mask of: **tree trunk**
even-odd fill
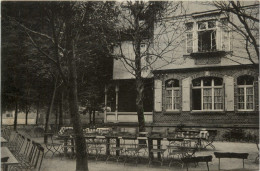
[[[16,96],[15,101],[15,110],[14,123],[14,129],[16,132],[17,128],[17,124],[18,110],[18,99]]]
[[[49,116],[52,110],[53,105],[55,97],[56,91],[56,79],[55,81],[54,87],[53,91],[52,98],[50,103],[46,114],[45,127],[45,133],[49,132],[48,131]],[[47,143],[48,141],[48,136],[46,135],[44,135],[44,143]]]
[[[134,19],[135,31],[133,44],[135,49],[135,63],[136,71],[135,69],[136,85],[136,94],[137,92],[136,101],[136,105],[138,118],[139,132],[141,132],[145,131],[144,111],[143,106],[144,89],[144,85],[142,77],[142,73],[141,56],[141,41],[142,34],[140,31],[139,21],[139,17],[137,14]]]
[[[25,121],[25,125],[28,125],[28,115],[29,111],[26,106],[26,112]]]
[[[138,118],[139,132],[143,132],[145,131],[145,127],[144,112],[143,103],[144,91],[143,93],[144,89],[144,85],[143,82],[141,78],[136,78],[136,89],[137,93],[136,100],[137,112]]]
[[[38,100],[37,105],[36,118],[36,125],[38,125],[38,121],[39,113],[39,108],[40,100]],[[39,99],[40,99],[40,98],[39,97]]]
[[[89,114],[89,124],[91,128],[92,122],[92,117],[91,119],[92,113],[92,109],[90,107]]]
[[[81,123],[80,116],[78,112],[78,108],[77,89],[77,77],[75,60],[75,56],[74,41],[71,39],[71,44],[68,44],[70,41],[67,41],[67,50],[72,48],[72,53],[68,54],[69,74],[69,102],[69,106],[71,117],[73,124],[73,128],[75,136],[76,148],[76,171],[88,171],[88,162],[86,148],[86,144],[85,139],[83,135],[83,131]]]
[[[93,127],[96,128],[95,123],[95,110],[93,110]]]
[[[59,107],[60,106],[56,105],[55,119],[55,131],[57,131],[58,127],[58,117],[59,111]]]
[[[63,123],[63,93],[62,91],[60,95],[59,108],[59,129],[62,127]]]

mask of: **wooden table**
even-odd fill
[[[198,130],[180,130],[175,132],[172,134],[171,132],[170,137],[167,138],[168,141],[182,141],[184,143],[190,141],[190,145],[191,145],[191,141],[195,141],[196,144],[198,148],[202,149],[202,143],[201,141],[205,138],[200,137],[200,131]]]
[[[19,164],[18,160],[17,160],[7,147],[1,147],[1,158],[8,157],[9,157],[8,161],[7,162],[1,163],[4,167],[4,171],[8,171],[8,166],[11,165]]]

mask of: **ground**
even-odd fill
[[[221,159],[221,170],[238,171],[242,170],[247,171],[258,171],[259,167],[258,163],[255,163],[255,159],[258,153],[257,149],[256,144],[252,143],[227,142],[226,142],[214,142],[216,149],[214,150],[209,147],[207,150],[200,151],[196,153],[196,156],[205,155],[213,155],[213,160],[209,164],[210,171],[218,171],[218,159],[214,157],[214,152],[238,152],[249,153],[248,160],[245,160],[245,169],[243,169],[242,159]],[[89,161],[89,170],[92,171],[167,171],[165,170],[183,171],[187,169],[179,166],[172,166],[169,168],[167,163],[163,166],[158,165],[154,165],[148,166],[147,162],[144,162],[141,164],[136,165],[132,163],[128,163],[124,166],[123,162],[116,163],[116,161],[110,161],[107,163],[103,160],[97,162],[91,158]],[[74,171],[76,166],[75,159],[67,158],[61,159],[58,155],[52,158],[48,155],[44,159],[42,167],[42,171]],[[206,164],[200,162],[199,166],[195,167],[192,164],[189,170],[192,171],[200,171],[207,170]],[[43,143],[43,138],[35,138],[36,141]],[[164,148],[167,144],[167,141],[163,141]]]

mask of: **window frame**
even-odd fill
[[[203,52],[205,51],[202,50],[200,51],[200,47],[199,42],[200,41],[199,36],[199,31],[200,33],[202,32],[213,31],[210,34],[210,49],[206,51],[210,51],[208,52],[212,51],[213,43],[212,44],[213,40],[213,36],[212,36],[214,33],[215,31],[215,49],[214,49],[216,52],[217,48],[217,20],[208,20],[206,21],[200,21],[196,23],[196,29],[197,27],[196,33],[198,38],[197,42],[198,46],[198,52]],[[199,23],[206,23],[206,28],[204,29],[199,29]],[[211,28],[208,27],[209,24],[208,23],[212,21],[216,22],[215,23],[215,27]]]
[[[192,111],[195,112],[205,112],[203,111],[212,112],[219,112],[224,111],[225,96],[224,95],[224,87],[223,80],[221,77],[222,81],[222,85],[217,85],[217,87],[214,83],[214,77],[212,78],[211,79],[211,86],[204,86],[204,83],[203,78],[208,78],[206,77],[201,77],[200,80],[200,86],[193,86],[193,83],[192,86],[192,90],[195,89],[200,89],[201,91],[201,110],[194,110],[192,106]],[[215,97],[214,93],[216,88],[221,88],[222,90],[222,109],[215,109],[214,105],[216,104],[214,96]],[[211,89],[211,109],[204,109],[204,89]],[[193,99],[191,99],[192,101],[193,103]],[[217,78],[219,78],[220,77],[215,77]]]
[[[213,47],[212,44],[213,39],[212,38],[212,32],[210,37],[211,41],[210,40],[211,46],[211,50],[207,50],[206,52],[212,52],[221,50],[224,51],[230,51],[232,50],[231,39],[231,34],[232,34],[227,22],[225,22],[225,18],[217,19],[218,18],[206,19],[205,17],[205,20],[201,20],[197,21],[195,20],[185,23],[186,27],[186,33],[185,37],[186,43],[185,42],[186,47],[185,50],[185,54],[198,53],[205,52],[199,50],[199,34],[198,32],[214,30],[215,34],[215,44],[216,48],[214,50],[212,47]],[[188,34],[192,34],[192,52],[188,52]],[[199,23],[203,23],[204,21],[206,24],[206,28],[204,29],[199,29]],[[209,27],[209,22],[213,22],[214,20],[215,24],[214,27],[210,28]],[[193,23],[193,25],[192,29],[188,29],[187,27],[189,27],[186,25],[191,23]]]
[[[243,88],[244,90],[243,97],[244,95],[244,102],[239,102],[239,97],[238,93],[237,94],[237,99],[236,97],[237,103],[237,111],[242,111],[240,112],[249,111],[254,111],[255,109],[255,97],[254,90],[255,92],[254,87],[254,78],[251,76],[248,76],[253,78],[253,84],[251,85],[238,85],[238,81],[237,84],[237,88],[236,86],[237,92],[238,92],[239,87],[240,88]],[[247,109],[247,95],[248,95],[246,91],[247,89],[248,88],[252,88],[253,92],[252,93],[253,98],[252,105],[253,103],[253,108],[251,109]],[[244,104],[244,109],[239,109],[239,108],[238,104],[240,103]],[[246,75],[241,75],[244,76]]]
[[[180,111],[181,105],[181,101],[180,97],[181,99],[180,90],[181,92],[180,87],[180,83],[178,79],[168,79],[170,80],[166,80],[165,83],[165,106],[164,104],[165,108],[165,111],[168,112],[176,112]],[[166,83],[171,80],[174,80],[179,82],[179,87],[168,87],[167,88]],[[168,102],[167,104],[166,102],[168,96],[166,94],[167,90],[168,91],[170,90],[171,92],[171,109],[167,109]],[[179,96],[175,97],[177,96],[174,96],[174,91],[175,91],[178,90],[179,92]],[[179,98],[178,103],[174,103],[174,98]],[[174,109],[174,105],[177,104],[179,107],[179,109]]]

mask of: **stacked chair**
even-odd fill
[[[1,136],[7,140],[8,141],[10,141],[11,129],[6,128],[2,128],[1,131]]]
[[[7,146],[12,153],[19,162],[19,164],[11,166],[9,169],[9,170],[14,171],[33,170],[35,170],[40,171],[43,159],[44,153],[44,148],[38,143],[37,143],[26,137],[17,132],[15,132],[12,139],[10,138],[8,143]]]

